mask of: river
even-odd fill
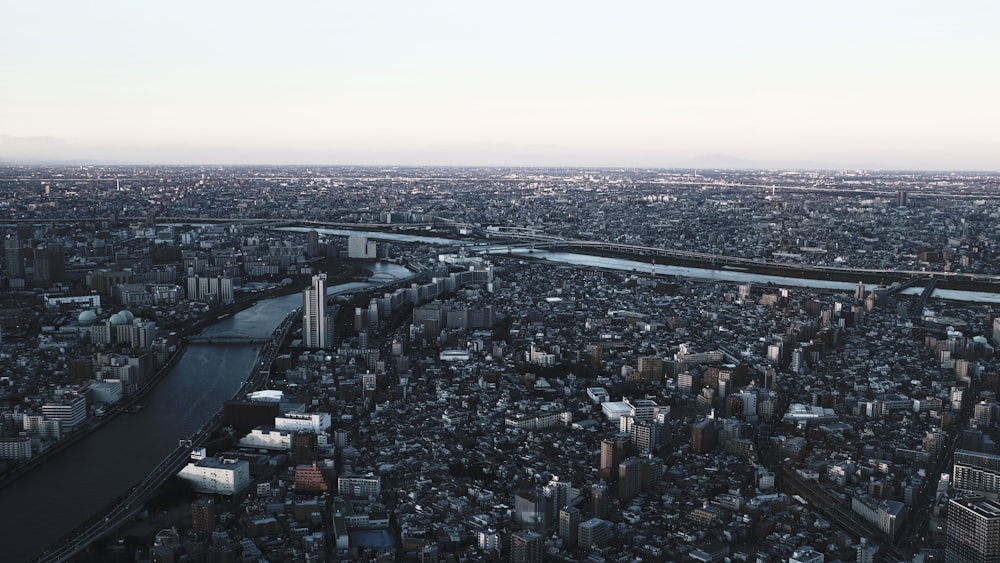
[[[122,414],[95,432],[60,452],[0,491],[0,545],[4,562],[27,561],[68,534],[139,482],[163,459],[177,447],[178,440],[188,437],[221,409],[224,402],[232,397],[249,374],[257,357],[257,347],[249,345],[231,345],[191,344],[174,367],[142,402],[149,406],[135,414]],[[269,336],[288,313],[302,304],[301,294],[293,294],[265,300],[206,329],[205,335]],[[366,265],[373,270],[372,282],[353,282],[328,288],[328,295],[351,292],[379,285],[390,279],[402,280],[413,274],[401,266],[381,263]]]
[[[360,235],[375,240],[404,243],[416,243],[443,246],[467,245],[470,254],[478,254],[519,257],[527,259],[544,260],[562,264],[637,273],[736,283],[769,283],[780,286],[854,291],[856,283],[792,277],[772,276],[736,270],[702,268],[657,264],[626,259],[557,251],[537,250],[470,239],[449,239],[438,237],[386,232],[304,227],[281,227],[274,230],[290,232],[305,232],[314,230],[323,235],[342,236]],[[1000,293],[992,292],[936,289],[932,298],[981,303],[1000,303]],[[903,295],[920,295],[922,288],[915,287],[902,290]]]

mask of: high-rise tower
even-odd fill
[[[329,349],[330,345],[326,314],[326,273],[312,276],[312,286],[303,290],[303,305],[302,309],[303,329],[303,345],[307,348]]]

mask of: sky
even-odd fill
[[[970,170],[1000,171],[1000,32],[1000,3],[993,1],[674,1],[367,1],[252,1],[167,2],[42,0],[4,3],[0,51],[0,162],[71,162],[161,164],[246,164],[674,167],[746,166],[751,167]]]

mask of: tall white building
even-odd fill
[[[326,311],[326,273],[312,276],[312,286],[303,290],[303,306],[302,310],[303,320],[303,345],[307,348],[329,349],[331,344],[329,335]]]

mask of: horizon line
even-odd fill
[[[192,168],[206,167],[257,168],[263,167],[278,168],[346,168],[477,169],[532,169],[619,170],[736,171],[809,172],[841,172],[850,171],[896,173],[933,173],[1000,174],[1000,169],[976,168],[922,168],[855,166],[791,166],[740,165],[702,166],[680,165],[667,166],[661,165],[531,165],[501,164],[375,164],[271,163],[222,163],[141,162],[62,159],[40,160],[0,160],[0,166],[59,167],[103,166],[108,167],[159,167]]]

